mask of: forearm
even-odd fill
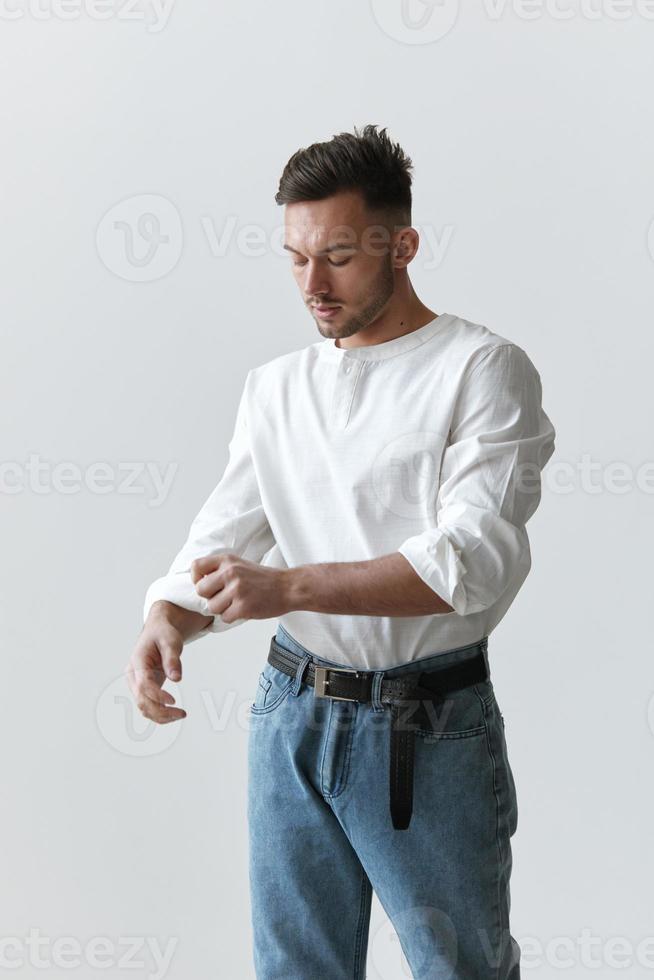
[[[439,596],[420,578],[404,556],[395,552],[369,561],[310,564],[290,568],[284,572],[287,577],[289,611],[304,610],[335,614],[381,616],[417,616],[453,612],[452,607]]]
[[[214,617],[205,615],[184,608],[167,600],[157,600],[152,605],[148,617],[148,622],[156,618],[161,618],[175,627],[185,640],[198,633],[212,622]]]

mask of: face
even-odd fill
[[[311,313],[322,336],[326,338],[345,338],[367,328],[386,309],[395,289],[395,275],[391,247],[394,240],[390,231],[374,221],[366,210],[362,196],[357,191],[345,191],[320,201],[298,202],[285,206],[285,248],[288,252],[294,276],[304,301]]]

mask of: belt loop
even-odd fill
[[[305,655],[298,664],[294,680],[293,680],[290,693],[295,696],[299,694],[305,669],[311,658],[309,655]]]
[[[384,674],[384,670],[378,670],[374,672],[371,687],[371,704],[372,710],[377,712],[385,710],[380,698],[381,686]]]
[[[489,680],[490,678],[490,667],[488,651],[488,636],[485,636],[480,642],[480,644],[486,668]]]

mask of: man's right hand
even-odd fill
[[[128,683],[140,712],[146,717],[158,723],[166,723],[186,717],[186,710],[171,706],[176,703],[174,696],[161,688],[166,680],[180,681],[182,677],[181,655],[185,639],[211,622],[212,618],[179,607],[161,599],[153,605],[125,671]]]

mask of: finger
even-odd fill
[[[207,601],[206,612],[207,615],[222,615],[234,601],[235,595],[235,588],[233,584],[225,586],[211,595]]]
[[[218,569],[224,556],[215,554],[201,557],[192,561],[190,568],[191,578],[195,585],[202,577],[209,573]]]
[[[224,578],[224,568],[209,572],[198,580],[195,586],[197,594],[206,598],[210,598],[223,589],[225,585]]]
[[[159,647],[163,668],[167,677],[173,681],[180,681],[182,677],[182,666],[180,652],[176,647],[167,645],[160,642]]]
[[[186,718],[186,712],[181,709],[170,709],[165,712],[161,709],[148,710],[140,709],[141,715],[157,724],[165,724]]]
[[[187,713],[184,709],[168,707],[163,705],[158,701],[153,700],[141,692],[136,702],[139,710],[143,716],[158,723],[165,723],[187,717]]]
[[[170,692],[163,690],[161,686],[165,680],[164,672],[161,669],[149,667],[136,667],[132,666],[132,672],[133,680],[130,685],[135,696],[141,693],[150,699],[159,703],[165,704],[175,700],[173,696]]]
[[[240,606],[235,601],[231,601],[221,612],[221,618],[224,623],[230,624],[243,617]]]

